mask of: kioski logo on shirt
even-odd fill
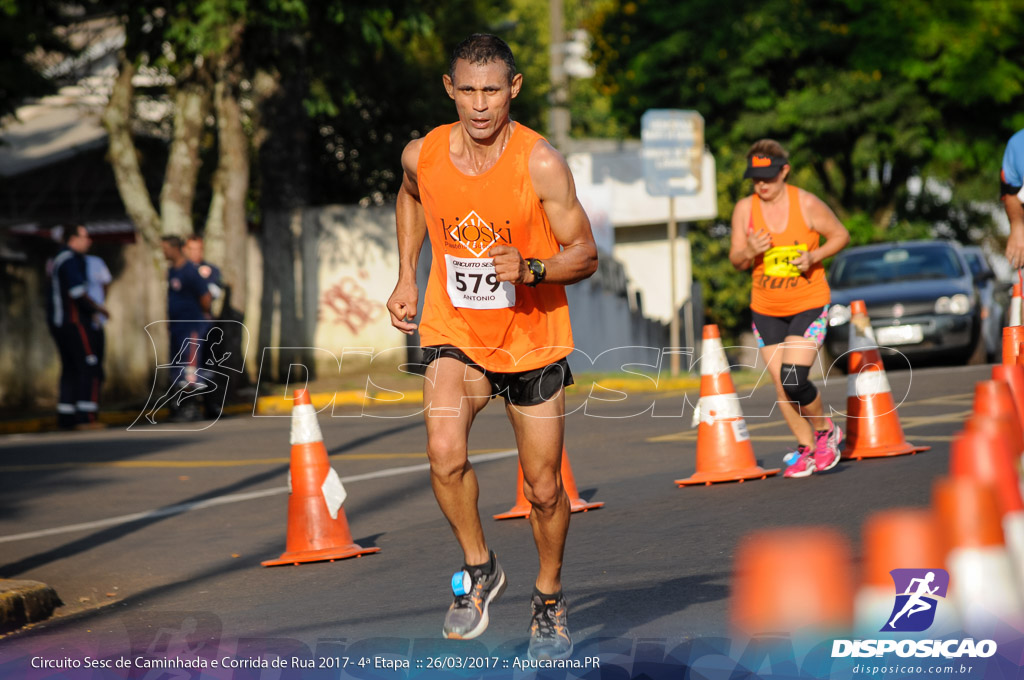
[[[446,238],[451,238],[453,242],[461,245],[471,252],[475,257],[480,257],[492,246],[502,241],[511,245],[511,231],[509,227],[501,228],[496,228],[493,223],[489,223],[475,211],[471,211],[468,215],[452,224],[448,224],[442,219],[442,224]]]
[[[884,632],[920,632],[926,630],[933,624],[940,601],[946,597],[949,585],[949,574],[945,569],[895,569],[890,572],[895,584],[896,594],[893,610],[885,624],[880,630]]]

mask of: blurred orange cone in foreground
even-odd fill
[[[945,533],[947,553],[946,563],[950,578],[950,591],[962,618],[965,630],[970,634],[988,637],[1010,630],[1020,631],[1024,618],[1024,607],[1004,541],[994,489],[988,484],[974,478],[961,476],[938,479],[934,485],[933,496],[936,515]]]
[[[288,517],[286,551],[277,559],[262,562],[263,567],[321,561],[331,561],[378,552],[380,547],[363,548],[354,543],[342,505],[347,494],[337,474],[330,465],[316,416],[307,389],[296,390],[292,416]]]
[[[827,527],[808,527],[762,530],[743,538],[737,550],[730,606],[731,625],[737,633],[750,636],[809,633],[822,636],[849,630],[853,619],[853,576],[850,545],[838,530]]]
[[[997,364],[992,366],[992,379],[994,380],[1006,382],[1009,387],[1016,410],[1018,421],[1024,431],[1024,365],[1016,364],[1009,365]]]
[[[913,454],[929,450],[931,446],[916,446],[906,442],[879,351],[863,300],[854,300],[850,307],[851,315],[849,353],[849,370],[847,382],[847,438],[842,454],[843,459],[858,459]]]
[[[891,614],[896,593],[891,572],[895,569],[945,569],[943,545],[936,517],[930,510],[905,508],[880,511],[868,516],[864,524],[862,533],[863,565],[861,584],[855,599],[855,629],[858,635],[873,637],[883,628]],[[936,613],[936,620],[927,632],[932,637],[959,630],[959,622],[951,601],[948,606],[940,607]]]
[[[602,508],[605,502],[588,502],[580,497],[565,447],[563,445],[561,464],[561,474],[563,487],[570,500],[571,512],[586,512],[592,509]],[[494,515],[495,520],[528,517],[531,511],[532,507],[525,495],[524,488],[524,475],[521,465],[519,465],[517,479],[517,494],[515,504],[506,512]]]
[[[1008,383],[1004,381],[994,380],[983,380],[976,383],[973,404],[972,415],[965,424],[969,430],[972,426],[972,421],[981,418],[992,418],[1001,422],[1005,429],[1007,437],[1007,443],[1019,458],[1024,448],[1024,430],[1017,416],[1016,406]]]
[[[1004,542],[1010,554],[1018,585],[1024,594],[1024,508],[1017,471],[1020,455],[1015,455],[1008,443],[1000,423],[995,418],[972,418],[973,428],[957,434],[952,441],[950,471],[952,476],[973,478],[989,485],[994,491],[1003,531]]]
[[[754,479],[761,479],[777,474],[781,469],[763,469],[757,465],[747,429],[735,390],[717,325],[704,325],[701,352],[701,381],[700,396],[694,412],[694,424],[697,428],[696,472],[692,476],[674,481],[679,486]]]
[[[1016,325],[1011,325],[1003,328],[1003,334],[1002,355],[1004,364],[1012,364],[1017,363],[1020,349],[1019,346],[1024,340],[1024,326]]]
[[[1021,305],[1022,299],[1022,284],[1019,282],[1013,284],[1007,322],[1007,326],[1019,326],[1022,322],[1022,309]]]

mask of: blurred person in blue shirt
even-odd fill
[[[1024,151],[1024,128],[1014,134],[1009,140],[1004,153],[1001,170],[1001,197],[1010,225],[1010,233],[1007,244],[1005,254],[1011,265],[1016,268],[1024,267],[1024,202]]]
[[[163,251],[168,263],[168,311],[171,363],[181,368],[170,391],[182,394],[177,400],[170,400],[173,420],[199,420],[199,413],[191,400],[184,409],[181,402],[189,395],[203,390],[198,383],[196,373],[202,361],[202,345],[211,326],[210,315],[212,297],[208,282],[200,273],[198,268],[185,257],[182,239],[176,236],[166,236],[162,242]]]
[[[221,273],[217,266],[206,261],[204,251],[204,241],[202,237],[194,234],[186,237],[183,249],[186,258],[196,266],[201,277],[207,282],[209,291],[214,301],[218,300],[224,296],[224,290]]]

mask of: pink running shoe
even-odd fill
[[[799,445],[795,452],[788,454],[784,460],[789,463],[784,473],[784,477],[797,478],[801,478],[809,476],[815,471],[814,452],[810,447]]]
[[[840,459],[839,445],[843,437],[843,432],[832,420],[828,419],[829,426],[827,430],[815,432],[816,444],[814,454],[814,462],[817,473],[830,470],[836,466]]]

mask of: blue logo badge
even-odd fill
[[[890,572],[894,581],[896,592],[894,607],[886,623],[880,630],[884,632],[920,632],[926,630],[933,624],[938,604],[938,598],[945,598],[949,587],[949,574],[945,569],[895,569]]]

